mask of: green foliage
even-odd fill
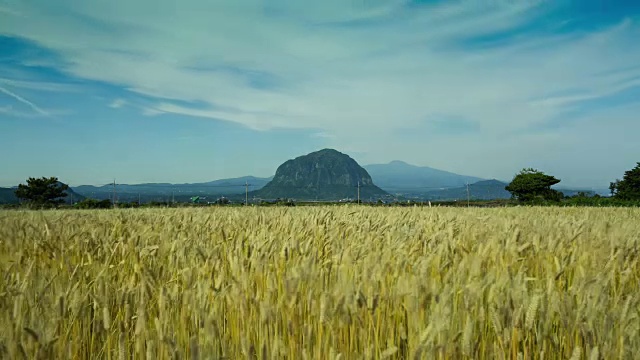
[[[169,207],[171,204],[169,202],[163,201],[151,201],[143,205],[146,207]]]
[[[622,180],[618,180],[610,185],[610,190],[614,193],[616,198],[623,200],[640,200],[640,161],[636,166],[636,167],[626,172]]]
[[[281,199],[280,198],[276,200],[276,205],[285,206],[295,206],[295,201],[289,198]]]
[[[561,206],[582,207],[640,207],[640,200],[632,201],[626,200],[622,200],[614,197],[588,196],[573,196],[575,197],[566,198],[562,201]],[[554,204],[552,205],[556,206],[559,204]]]
[[[16,197],[31,205],[42,206],[50,206],[62,204],[67,195],[66,190],[69,189],[68,185],[60,183],[56,177],[52,177],[48,178],[44,177],[40,178],[30,178],[26,180],[28,185],[20,184],[15,192]]]
[[[74,207],[80,209],[108,209],[112,207],[112,204],[110,200],[85,199],[75,204]]]
[[[528,168],[523,170],[515,176],[511,183],[504,188],[511,193],[513,198],[523,202],[560,201],[563,197],[562,193],[550,188],[554,185],[560,182],[561,180],[534,169]]]

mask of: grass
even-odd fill
[[[75,211],[0,211],[0,358],[201,359],[339,359],[630,359],[640,352],[640,237],[640,209],[624,208],[379,208],[348,206],[340,207],[143,209]]]

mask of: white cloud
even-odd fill
[[[335,0],[309,3],[290,0],[268,2],[249,0],[220,3],[202,0],[179,3],[172,0],[89,2],[74,0],[60,0],[54,5],[44,1],[28,3],[24,2],[12,4],[11,11],[30,15],[30,22],[0,21],[0,33],[26,37],[60,53],[68,65],[66,70],[75,76],[117,84],[136,92],[158,98],[157,103],[140,110],[146,115],[169,113],[235,122],[254,129],[289,128],[310,128],[330,135],[325,141],[347,151],[370,154],[362,161],[416,157],[415,161],[480,175],[491,173],[503,174],[540,145],[559,141],[557,134],[532,133],[526,136],[513,134],[557,118],[568,107],[637,86],[640,69],[630,67],[640,62],[640,48],[634,45],[640,35],[638,24],[630,20],[589,35],[520,35],[515,42],[491,48],[457,46],[458,40],[518,27],[546,10],[550,3],[539,1],[503,2],[458,1],[419,8],[406,9],[405,2],[376,0],[360,2]],[[390,135],[397,129],[419,129],[431,114],[447,114],[481,124],[482,135],[468,134],[434,140]],[[274,83],[256,87],[251,81],[254,74],[268,74]],[[468,161],[482,155],[494,159],[500,154],[502,162]],[[197,102],[209,106],[189,107],[182,102]],[[554,149],[549,145],[541,156],[550,157]],[[511,149],[509,154],[500,153],[501,146]]]

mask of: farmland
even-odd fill
[[[525,207],[501,208],[377,208],[350,206],[159,209],[8,211],[0,212],[0,358],[187,359],[253,358],[266,359],[381,359],[630,359],[640,352],[640,209]]]

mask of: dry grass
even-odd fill
[[[640,352],[640,263],[640,209],[531,208],[487,209],[307,207],[303,208],[236,208],[94,211],[0,212],[0,358],[113,359],[146,358],[227,359],[377,359],[381,358],[430,359],[632,359]]]

